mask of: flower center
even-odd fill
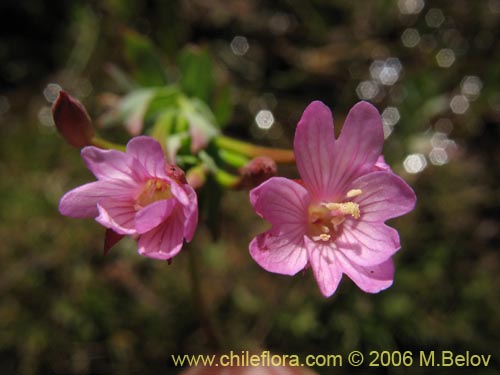
[[[159,179],[155,178],[148,180],[139,194],[136,199],[136,209],[139,209],[159,200],[162,200],[170,198],[173,196],[171,192],[170,185],[167,181]]]
[[[346,215],[351,215],[354,219],[358,219],[360,216],[360,209],[358,204],[349,200],[348,202],[324,202],[317,205],[311,205],[308,210],[309,220],[309,236],[316,241],[329,241],[338,231],[340,226],[345,220]],[[359,195],[363,192],[358,189],[353,189],[348,192],[346,196],[348,199]]]

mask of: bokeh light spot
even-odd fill
[[[462,95],[455,95],[450,102],[450,107],[453,112],[457,114],[463,114],[468,110],[469,106],[469,102],[466,96]]]
[[[46,100],[50,103],[54,103],[57,99],[61,90],[61,86],[55,83],[49,83],[45,88],[43,91],[43,94]]]
[[[260,110],[255,117],[255,121],[258,127],[265,130],[269,129],[273,126],[274,122],[274,117],[271,111],[267,110]]]
[[[397,123],[400,119],[400,114],[398,109],[394,107],[388,107],[383,111],[382,116],[383,123],[385,123],[388,125],[393,126],[397,124]]]
[[[249,48],[249,44],[247,38],[243,36],[235,36],[232,40],[230,44],[231,49],[234,54],[239,56],[243,56],[244,55],[248,52]]]
[[[448,48],[444,48],[439,51],[436,55],[436,60],[439,66],[445,68],[447,68],[451,66],[455,61],[455,55],[454,51]]]
[[[434,165],[441,166],[447,163],[448,163],[449,159],[447,151],[443,148],[438,147],[434,148],[433,148],[429,154],[429,158],[430,162]]]
[[[384,85],[390,86],[395,84],[399,80],[400,72],[402,68],[402,65],[399,59],[394,57],[392,57],[385,60],[374,60],[370,66],[370,74],[373,79],[378,81]]]
[[[424,0],[399,0],[398,2],[398,6],[401,14],[417,14],[421,12],[425,5],[425,4]]]
[[[473,100],[477,98],[479,95],[481,91],[483,86],[482,82],[480,78],[476,76],[465,76],[461,82],[461,90],[462,94]]]
[[[379,88],[377,83],[375,81],[371,80],[366,80],[368,81],[363,81],[359,83],[356,90],[358,97],[362,99],[372,99],[376,97],[379,92]]]
[[[444,22],[445,18],[442,11],[441,10],[436,8],[431,8],[427,13],[425,17],[426,22],[429,27],[437,28],[442,25],[443,21]]]
[[[404,169],[409,173],[414,174],[422,172],[427,166],[427,161],[424,155],[419,153],[415,153],[417,154],[411,154],[406,157],[403,163]]]
[[[402,42],[405,47],[412,48],[418,45],[420,41],[420,35],[417,29],[412,28],[408,28],[402,33],[401,38]]]

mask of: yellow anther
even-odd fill
[[[315,241],[334,241],[339,234],[340,226],[346,220],[346,215],[350,215],[357,220],[360,216],[360,209],[358,204],[353,202],[345,202],[341,203],[331,202],[324,202],[317,205],[312,205],[308,207],[309,221],[309,237]],[[361,190],[357,189],[353,194],[361,194]]]
[[[328,234],[323,233],[316,236],[312,236],[311,238],[315,241],[321,240],[326,242],[326,241],[330,240],[331,236]]]
[[[326,208],[332,211],[338,210],[341,214],[345,215],[349,214],[357,220],[360,216],[359,204],[352,202],[346,202],[344,203],[329,203],[325,204]]]
[[[325,241],[327,241],[332,237],[328,234],[322,233],[324,234],[321,234],[318,236],[320,240]]]
[[[347,198],[350,198],[358,196],[362,194],[362,190],[360,189],[353,189],[349,191],[348,191],[346,195]]]

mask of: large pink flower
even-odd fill
[[[272,224],[271,229],[255,237],[250,245],[250,252],[255,261],[268,271],[292,276],[310,265],[322,293],[328,297],[334,293],[343,274],[347,275],[365,292],[376,293],[392,285],[394,273],[392,255],[400,249],[399,235],[396,230],[384,224],[386,220],[405,214],[413,209],[416,201],[414,192],[403,180],[392,172],[381,156],[384,137],[380,114],[370,103],[360,102],[354,106],[347,117],[339,139],[334,138],[332,112],[322,103],[316,100],[306,108],[297,127],[294,140],[294,148],[297,167],[303,182],[298,182],[285,178],[273,177],[250,192],[250,200],[256,212]]]
[[[125,235],[131,235],[138,240],[138,253],[152,258],[169,260],[181,250],[184,239],[189,242],[194,234],[198,218],[197,196],[193,188],[186,183],[183,172],[176,167],[167,164],[160,144],[150,137],[140,136],[133,139],[128,143],[126,153],[113,150],[104,150],[91,146],[82,149],[82,156],[87,166],[96,177],[97,181],[86,184],[68,192],[60,200],[59,210],[64,215],[77,218],[95,218],[100,224],[116,233],[110,240]]]

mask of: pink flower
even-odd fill
[[[360,102],[354,106],[347,117],[339,139],[334,138],[332,112],[322,103],[316,100],[306,108],[296,129],[294,147],[297,167],[302,179],[301,183],[285,178],[273,177],[250,192],[250,199],[256,213],[272,224],[271,229],[255,237],[250,244],[250,252],[255,261],[268,271],[292,276],[307,267],[311,267],[322,294],[327,297],[335,292],[343,274],[347,275],[365,292],[376,293],[392,285],[394,273],[392,255],[400,249],[399,235],[396,230],[384,224],[386,220],[403,215],[414,208],[416,197],[411,188],[399,177],[393,173],[381,156],[384,138],[380,114],[370,103]]]
[[[117,241],[116,235],[130,235],[138,240],[138,250],[140,254],[151,258],[167,260],[172,258],[181,250],[184,239],[189,242],[193,237],[198,218],[197,196],[193,188],[186,183],[183,172],[178,168],[167,164],[160,144],[152,138],[143,136],[130,139],[125,153],[113,150],[104,150],[91,146],[82,149],[82,156],[87,166],[96,175],[97,181],[86,184],[68,192],[60,199],[59,210],[64,215],[77,218],[93,218],[108,229],[109,238],[106,239],[112,244]]]

